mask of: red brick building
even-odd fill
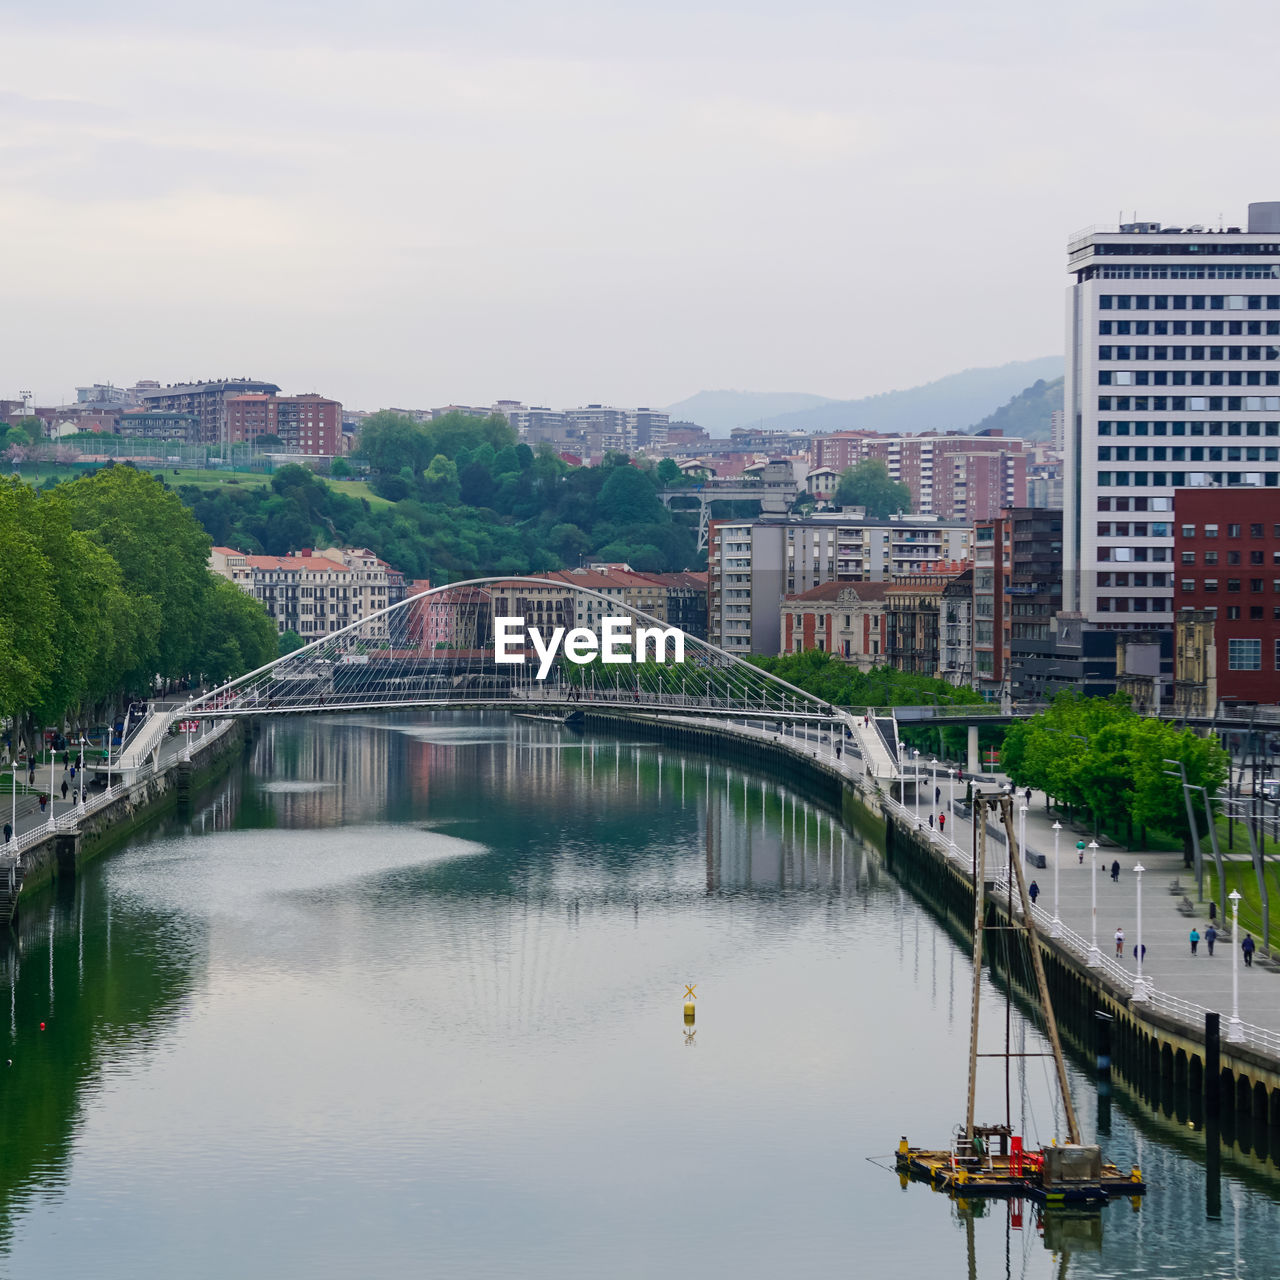
[[[864,671],[884,663],[887,641],[885,602],[889,584],[864,582],[854,583],[828,582],[804,592],[786,596],[782,605],[782,651],[789,654],[812,650],[829,652]]]
[[[272,394],[244,394],[226,397],[225,404],[228,439],[231,444],[251,443],[264,434],[278,436],[286,450],[321,456],[336,456],[342,452],[342,407],[339,402],[314,394],[283,396]]]
[[[1216,652],[1217,697],[1262,703],[1280,702],[1280,502],[1275,491],[1267,488],[1178,488],[1174,498],[1175,530],[1175,621],[1186,611],[1215,611],[1212,639]]]

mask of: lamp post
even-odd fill
[[[1227,1039],[1235,1044],[1243,1041],[1243,1028],[1239,1017],[1238,994],[1239,943],[1238,932],[1238,914],[1241,895],[1234,889],[1229,896],[1232,906],[1232,1016],[1228,1025]]]
[[[1137,878],[1136,909],[1136,974],[1133,989],[1133,998],[1134,1002],[1147,1000],[1147,990],[1143,975],[1142,907],[1142,875],[1145,869],[1139,862],[1134,868]]]
[[[954,787],[955,777],[954,773],[948,767],[948,779],[949,783],[948,798],[948,819],[954,823],[955,810],[954,801]],[[953,834],[949,839],[951,850],[954,852],[956,848],[954,837],[954,827],[952,828]]]
[[[931,756],[930,763],[930,786],[934,787],[936,791],[940,791],[936,784],[936,767],[938,763],[937,756]],[[934,801],[933,795],[931,793],[929,803],[930,811],[932,812]]]
[[[1091,915],[1092,925],[1092,938],[1087,960],[1088,967],[1097,967],[1101,961],[1101,955],[1097,943],[1097,902],[1096,887],[1097,853],[1099,847],[1096,840],[1090,842],[1088,847],[1091,855],[1091,883],[1092,905]]]
[[[54,799],[55,793],[54,782],[56,758],[56,751],[51,742],[50,771],[50,785],[48,793],[49,801],[49,825],[51,829],[55,826],[54,809],[55,811]]]
[[[1059,916],[1059,844],[1062,827],[1058,820],[1053,824],[1054,840],[1054,910],[1051,928],[1051,936],[1056,937],[1060,935],[1061,924]]]
[[[1019,827],[1019,847],[1020,855],[1025,861],[1026,857],[1026,824],[1028,808],[1024,803],[1020,808],[1019,813],[1020,822]]]

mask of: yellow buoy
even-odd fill
[[[683,1014],[685,1023],[692,1023],[695,1019],[695,1004],[691,1001],[685,1001],[683,1008]]]

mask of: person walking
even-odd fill
[[[1251,967],[1255,948],[1255,943],[1250,933],[1246,933],[1245,937],[1241,943],[1242,951],[1246,967]]]
[[[1040,891],[1038,883],[1033,879],[1028,888],[1028,893],[1033,906],[1034,906],[1039,895]]]
[[[1118,860],[1113,860],[1111,868],[1111,878],[1113,882],[1118,882],[1120,873],[1120,865]]]
[[[1120,958],[1123,954],[1123,950],[1125,935],[1122,927],[1117,927],[1114,937],[1115,937],[1116,956]]]
[[[935,805],[940,804],[941,795],[941,791],[940,786],[935,786]]]
[[[1193,926],[1190,932],[1189,937],[1191,954],[1194,958],[1197,954],[1197,951],[1200,939],[1200,935],[1197,929]]]
[[[1079,864],[1082,865],[1085,851],[1085,844],[1083,840],[1079,840],[1077,843],[1078,859]]]
[[[1030,807],[1032,799],[1032,787],[1027,787],[1025,791],[1025,801],[1028,807]]]
[[[13,833],[13,829],[10,823],[6,821],[3,828],[4,838],[5,845],[11,841]]]
[[[41,812],[45,813],[49,798],[48,794],[42,792],[39,796],[39,804]]]
[[[1214,947],[1217,937],[1217,930],[1211,922],[1205,932],[1204,939],[1206,944],[1208,956],[1212,957],[1214,953]]]
[[[931,810],[928,816],[929,825],[932,831],[934,825],[934,815]]]
[[[1215,922],[1217,913],[1216,902],[1210,899],[1209,908],[1210,923]]]
[[[65,801],[67,797],[69,786],[67,778],[66,779],[65,775],[61,783],[61,792],[63,800]]]
[[[1144,943],[1141,947],[1141,959],[1144,964],[1147,949]],[[1139,949],[1137,945],[1133,949],[1133,955],[1136,960],[1139,954]]]
[[[938,819],[939,829],[941,833],[945,834],[946,812],[939,812]]]

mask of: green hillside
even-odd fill
[[[1040,379],[1015,395],[1006,403],[970,428],[974,433],[993,428],[1002,430],[1005,435],[1032,440],[1049,440],[1052,412],[1063,407],[1064,378],[1059,377],[1049,381]]]

